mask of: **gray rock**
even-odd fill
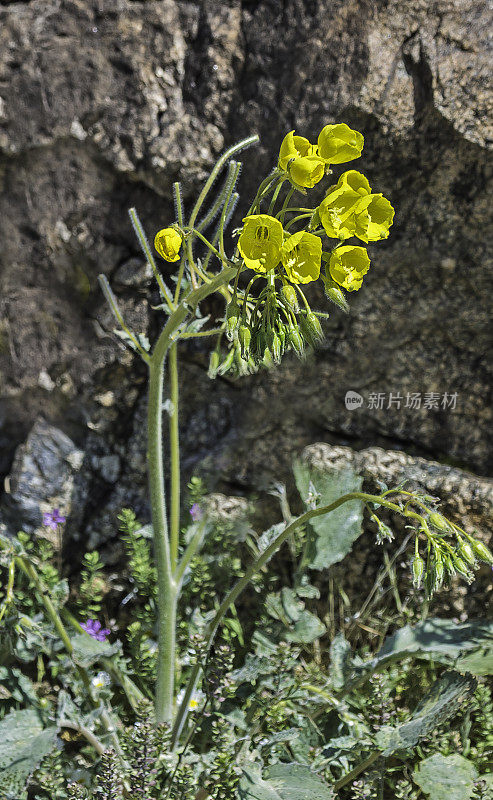
[[[0,499],[0,520],[13,532],[23,529],[29,533],[42,526],[42,514],[57,507],[63,515],[68,518],[72,509],[75,479],[81,468],[84,455],[65,434],[42,419],[36,421],[25,443],[17,449],[11,471],[5,483],[6,489]]]
[[[326,122],[345,121],[365,133],[363,157],[354,164],[397,208],[390,239],[371,248],[372,266],[361,291],[352,296],[349,316],[335,309],[326,326],[326,343],[303,363],[289,357],[279,369],[237,382],[209,382],[205,376],[207,356],[201,347],[187,346],[182,421],[185,472],[204,466],[219,489],[238,485],[246,492],[289,474],[291,455],[320,437],[358,448],[375,445],[442,460],[488,475],[492,470],[491,323],[491,225],[487,189],[491,179],[488,9],[482,0],[389,1],[259,0],[120,2],[109,0],[33,0],[0,6],[0,476],[8,475],[15,452],[40,414],[93,456],[119,455],[123,466],[114,493],[96,468],[81,472],[86,530],[110,535],[118,503],[131,502],[146,513],[145,442],[135,431],[141,423],[145,373],[112,334],[114,323],[96,283],[99,271],[112,277],[124,318],[137,331],[154,335],[162,320],[149,310],[160,301],[155,291],[146,289],[146,270],[125,211],[135,205],[150,235],[174,218],[171,183],[180,178],[187,208],[216,156],[231,142],[257,131],[262,144],[244,155],[238,222],[261,177],[273,166],[282,136],[292,128],[313,138]],[[370,393],[458,393],[455,409],[369,408]],[[357,410],[345,409],[346,391],[357,390],[366,402]],[[315,307],[327,310],[327,301],[314,286],[308,296]],[[94,398],[110,394],[115,402],[103,406]]]

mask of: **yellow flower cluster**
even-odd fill
[[[317,280],[320,275],[322,258],[328,262],[328,272],[325,281],[331,280],[350,292],[359,289],[371,263],[364,247],[340,245],[351,237],[356,237],[367,243],[387,238],[395,211],[383,194],[374,194],[366,177],[356,170],[348,170],[341,175],[336,185],[329,188],[325,197],[312,214],[301,215],[310,218],[308,229],[293,233],[285,230],[279,218],[270,214],[253,214],[244,218],[238,248],[246,267],[264,275],[281,265],[288,280],[294,284],[304,284]],[[340,164],[360,157],[364,142],[363,135],[343,123],[324,126],[315,144],[291,130],[284,138],[279,151],[278,168],[280,175],[289,180],[295,189],[313,188],[322,178],[331,164]],[[331,239],[338,239],[340,243],[328,254],[323,253],[320,235],[324,233]],[[317,224],[322,226],[318,231]]]
[[[284,138],[280,149],[278,165],[280,170],[285,170],[295,187],[313,188],[323,177],[329,165],[344,163],[360,156],[364,141],[362,134],[349,128],[345,123],[333,125],[326,125],[320,133],[316,145],[312,144],[304,137],[296,135],[294,131],[289,132]]]
[[[247,217],[243,220],[244,226],[238,242],[238,248],[247,267],[259,273],[267,273],[282,263],[289,279],[292,283],[301,284],[307,283],[318,279],[320,272],[322,246],[320,238],[308,232],[303,231],[290,235],[286,235],[279,220],[267,214],[259,214]]]

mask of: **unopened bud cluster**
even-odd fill
[[[428,599],[455,575],[462,576],[469,584],[474,578],[474,572],[482,562],[493,566],[493,555],[485,544],[449,520],[429,504],[437,502],[435,498],[405,491],[398,488],[384,493],[380,498],[388,500],[391,493],[402,493],[406,498],[406,504],[390,507],[416,524],[415,533],[415,551],[411,566],[413,584],[417,588],[424,587]],[[369,507],[371,520],[377,525],[377,543],[381,544],[394,538],[393,532]]]
[[[415,540],[415,556],[412,563],[413,584],[418,588],[424,585],[426,596],[430,597],[445,584],[448,584],[454,575],[462,576],[469,584],[474,580],[474,572],[482,562],[493,566],[493,555],[485,544],[450,521],[437,511],[431,511],[422,517],[422,523]],[[426,542],[426,554],[422,556],[419,551],[419,541],[420,533]]]

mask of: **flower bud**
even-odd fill
[[[422,579],[424,572],[425,564],[423,559],[418,555],[413,559],[412,563],[413,585],[419,589],[421,585]]]
[[[276,331],[272,330],[268,336],[269,342],[269,349],[272,355],[272,357],[275,363],[280,363],[281,357],[281,342],[279,337]]]
[[[450,532],[451,528],[450,524],[443,515],[437,512],[432,512],[429,516],[429,523],[436,529],[442,532]]]
[[[262,365],[267,368],[271,368],[273,366],[273,362],[272,357],[270,350],[266,347],[262,360]]]
[[[449,576],[453,576],[456,572],[452,558],[447,552],[443,557],[444,566],[446,571]]]
[[[460,574],[469,579],[471,576],[470,570],[466,563],[454,552],[452,558],[455,570]]]
[[[236,301],[233,299],[228,305],[226,313],[226,323],[227,335],[230,340],[232,339],[235,331],[237,329],[241,311]]]
[[[293,286],[289,284],[284,284],[282,288],[282,295],[288,306],[292,311],[297,312],[299,311],[298,297],[297,293]]]
[[[249,327],[245,325],[241,325],[239,329],[239,339],[241,351],[242,358],[247,358],[249,350],[251,339],[251,331]]]
[[[322,276],[324,287],[326,297],[345,312],[349,312],[349,306],[342,290],[332,279]]]
[[[488,564],[493,565],[493,555],[488,547],[484,543],[475,540],[472,544],[472,548],[477,558],[482,561]]]
[[[433,567],[434,571],[435,583],[435,587],[438,588],[443,584],[444,574],[444,567],[442,559],[440,553],[437,553]]]
[[[226,357],[222,363],[219,367],[217,371],[218,375],[223,375],[227,373],[229,369],[233,366],[235,355],[234,348],[231,348],[228,353]]]
[[[208,373],[208,377],[212,379],[216,377],[218,369],[220,362],[220,355],[218,351],[213,350],[210,356]]]
[[[301,317],[301,321],[303,332],[310,343],[313,345],[323,340],[323,333],[322,328],[318,319],[312,311]]]
[[[475,555],[471,546],[468,542],[464,541],[461,537],[457,537],[457,551],[465,563],[471,566],[475,566],[476,560]]]
[[[303,339],[298,329],[292,326],[289,330],[288,336],[289,342],[298,356],[301,357],[304,351],[304,346]]]

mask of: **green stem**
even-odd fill
[[[208,283],[201,286],[185,297],[171,315],[159,336],[149,360],[148,427],[148,452],[149,482],[158,592],[158,657],[155,704],[156,719],[158,723],[171,721],[173,710],[176,628],[177,587],[173,577],[171,552],[166,510],[163,456],[162,447],[162,418],[164,362],[174,334],[199,302],[229,282],[236,273],[236,268],[227,268]]]
[[[8,569],[8,579],[6,588],[5,597],[0,608],[0,621],[1,621],[9,605],[13,599],[13,594],[15,574],[15,561],[16,560],[12,559],[9,564]]]
[[[219,251],[221,255],[221,260],[223,263],[227,260],[224,245],[224,230],[227,212],[229,207],[230,199],[240,172],[241,166],[240,162],[231,162],[230,167],[231,181],[221,213],[219,228]]]
[[[279,194],[283,184],[286,179],[284,178],[280,178],[278,184],[275,189],[268,209],[268,214],[272,214]]]
[[[69,720],[62,719],[59,724],[61,728],[67,728],[79,732],[88,741],[98,754],[103,755],[106,751],[104,744],[86,727],[82,723]]]
[[[174,575],[177,586],[180,587],[185,571],[201,544],[204,534],[206,525],[206,521],[204,518],[199,524],[196,531],[184,552],[178,565]]]
[[[208,647],[211,647],[218,626],[230,607],[249,583],[253,576],[259,572],[292,533],[311,519],[331,512],[347,502],[354,500],[361,500],[365,502],[375,502],[401,514],[402,510],[399,506],[378,496],[360,492],[353,492],[342,496],[329,505],[307,511],[286,527],[246,570],[244,575],[240,578],[221,603],[214,617],[205,630],[204,635]],[[172,747],[176,746],[187,717],[189,702],[195,688],[200,671],[200,665],[195,665],[192,670],[181,705],[176,716],[172,733]]]
[[[259,139],[258,135],[253,135],[239,142],[228,149],[218,160],[214,166],[199,196],[190,216],[189,226],[193,227],[201,207],[217,176],[224,165],[235,153],[253,144],[258,143]]]
[[[149,363],[148,434],[148,456],[150,493],[158,592],[157,602],[158,608],[158,642],[159,646],[155,703],[156,719],[158,723],[170,722],[173,708],[175,631],[176,595],[172,574],[170,547],[166,509],[162,444],[162,419],[164,359],[156,360],[153,356]]]
[[[358,765],[349,773],[333,784],[332,788],[337,792],[346,785],[354,780],[360,773],[364,771],[376,761],[381,755],[381,751],[375,751],[366,759]]]
[[[178,558],[179,540],[180,505],[180,461],[179,438],[179,398],[177,342],[170,345],[169,354],[170,398],[171,403],[169,415],[170,457],[171,479],[170,524],[170,543],[171,571],[175,570]]]

